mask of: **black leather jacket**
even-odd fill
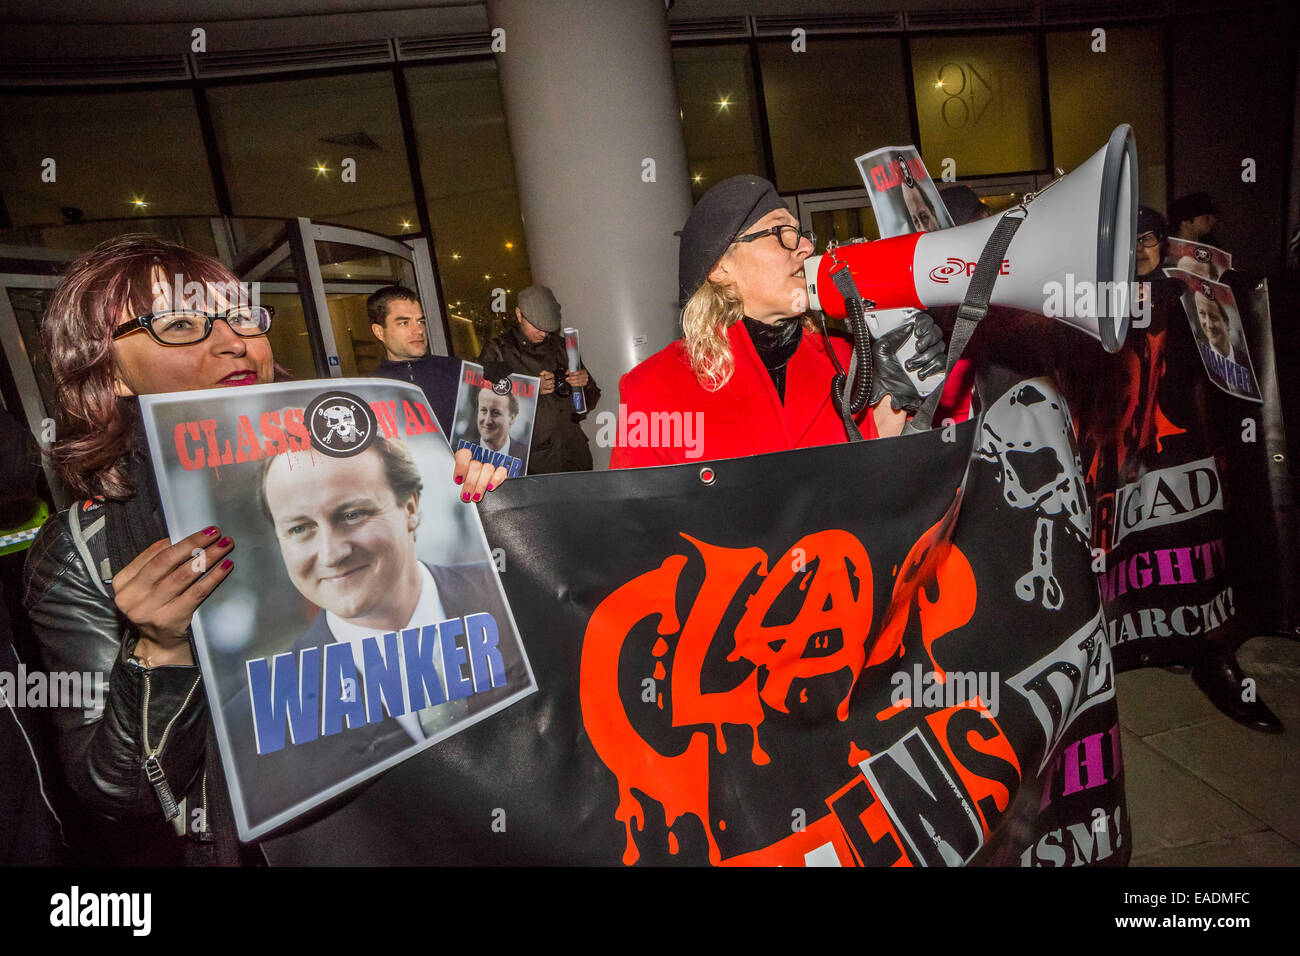
[[[113,819],[161,817],[165,791],[177,800],[200,787],[209,719],[197,666],[164,666],[147,669],[128,658],[138,638],[106,592],[103,582],[87,567],[70,528],[68,511],[47,521],[32,545],[24,573],[23,600],[40,643],[44,667],[50,672],[88,672],[107,682],[100,707],[89,712],[79,708],[61,707],[53,710],[60,760],[70,787],[87,808]]]
[[[527,469],[529,475],[592,469],[593,463],[588,440],[574,410],[571,398],[553,392],[539,396]],[[496,361],[504,362],[512,372],[535,376],[544,371],[559,372],[561,381],[567,365],[567,355],[561,335],[550,334],[540,344],[531,343],[521,334],[518,324],[485,346],[478,359],[480,364]],[[589,383],[585,388],[588,411],[594,410],[602,392],[589,372]]]

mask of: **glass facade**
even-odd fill
[[[384,72],[211,86],[206,93],[233,213],[246,216],[302,216],[394,236],[420,231],[392,73]]]
[[[504,289],[508,300],[532,280],[495,62],[490,59],[420,67],[407,70],[406,78],[428,214],[435,236],[435,252],[451,324],[451,351],[465,358],[477,358],[478,346],[504,331],[511,312],[493,310],[493,289]]]
[[[916,37],[910,40],[912,78],[922,158],[932,175],[939,176],[947,160],[957,178],[1046,170],[1048,162],[1036,33],[997,35]]]
[[[1139,189],[1142,204],[1164,211],[1166,190],[1164,70],[1163,28],[1155,25],[1107,29],[1103,49],[1090,30],[1049,32],[1046,42],[1054,164],[1067,171],[1074,169],[1105,144],[1111,131],[1123,122],[1132,125],[1138,145]]]
[[[673,61],[693,198],[697,199],[714,184],[733,175],[766,172],[765,153],[761,142],[759,114],[749,46],[744,44],[674,47]]]
[[[510,321],[509,301],[532,277],[495,59],[483,56],[327,74],[284,75],[112,89],[0,92],[6,122],[0,136],[0,243],[83,249],[124,230],[153,231],[209,253],[235,258],[276,232],[278,217],[307,217],[400,238],[429,233],[454,354],[472,356]],[[787,38],[687,42],[674,45],[672,55],[691,185],[696,198],[720,179],[745,171],[771,175],[786,197],[862,188],[852,157],[884,145],[917,144],[932,174],[967,179],[1075,167],[1101,145],[1115,124],[1131,122],[1138,138],[1143,202],[1163,209],[1167,181],[1164,23],[1109,28],[1106,56],[1093,51],[1092,30],[812,36],[796,46]],[[821,240],[875,236],[875,221],[858,197],[819,206],[809,213]],[[355,304],[344,295],[333,314],[343,363],[364,371],[376,357]],[[380,256],[336,256],[321,248],[323,278],[372,286],[400,277]],[[276,344],[293,367],[311,368],[311,352],[302,323],[293,324],[287,294],[280,313],[294,340]],[[210,217],[227,216],[226,244]]]
[[[214,215],[218,209],[192,91],[188,88],[158,88],[111,92],[0,93],[0,116],[5,117],[0,137],[0,179],[5,207],[12,227],[54,227],[83,220]]]
[[[885,145],[905,145],[911,141],[901,40],[894,38],[827,39],[815,36],[807,41],[806,52],[795,52],[790,41],[764,41],[759,44],[763,89],[778,191],[785,192],[862,187],[853,159],[858,155]]]

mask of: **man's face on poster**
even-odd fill
[[[1218,353],[1226,357],[1230,352],[1229,331],[1229,324],[1222,305],[1200,293],[1195,293],[1195,299],[1198,321],[1207,340]]]
[[[419,520],[419,493],[402,502],[395,499],[379,452],[373,447],[353,457],[335,458],[324,455],[301,456],[291,464],[288,455],[277,456],[265,476],[265,495],[286,569],[297,591],[314,604],[356,624],[384,626],[399,613],[393,606],[404,593],[400,585],[418,565],[413,534]]]
[[[938,230],[940,225],[920,189],[908,187],[904,184],[902,192],[914,229],[919,232],[926,232]]]
[[[510,412],[509,395],[499,395],[489,389],[481,389],[478,396],[477,428],[482,442],[497,449],[503,449],[508,442],[510,430],[516,417]]]

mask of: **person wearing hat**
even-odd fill
[[[1173,237],[1216,245],[1209,237],[1216,223],[1220,211],[1215,206],[1206,192],[1195,192],[1178,198],[1170,205],[1169,220]]]
[[[527,463],[528,474],[591,470],[593,463],[588,440],[579,423],[584,418],[575,412],[571,389],[583,388],[589,412],[598,403],[601,391],[585,367],[568,372],[568,359],[561,331],[561,307],[550,288],[534,284],[522,290],[516,298],[515,326],[485,346],[478,359],[488,378],[495,379],[514,372],[541,378],[540,393]]]
[[[830,395],[836,360],[847,369],[852,346],[847,335],[822,336],[808,317],[804,263],[813,250],[812,235],[803,233],[770,181],[746,174],[719,182],[699,200],[681,232],[679,283],[683,337],[627,373],[619,384],[628,422],[681,414],[682,430],[622,428],[611,458],[611,468],[676,464],[691,460],[728,458],[843,442],[848,436]],[[873,342],[873,403],[856,420],[863,438],[897,435],[919,402],[897,357]],[[937,325],[922,312],[916,324],[917,353],[907,367],[929,371],[944,368],[945,351]],[[692,440],[673,443],[674,436],[687,434],[688,421],[694,428]]]

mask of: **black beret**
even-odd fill
[[[1209,214],[1218,215],[1221,211],[1214,206],[1208,194],[1204,192],[1196,192],[1176,198],[1171,205],[1169,211],[1169,220],[1176,228],[1182,221],[1193,219],[1200,215]]]
[[[1139,236],[1149,231],[1155,233],[1158,238],[1163,239],[1167,236],[1166,222],[1159,212],[1146,206],[1139,206],[1136,233]]]
[[[750,226],[773,210],[788,208],[769,181],[754,175],[739,175],[723,180],[709,189],[695,206],[682,230],[679,257],[679,299],[683,305],[705,282],[709,273],[721,258],[730,244]]]

